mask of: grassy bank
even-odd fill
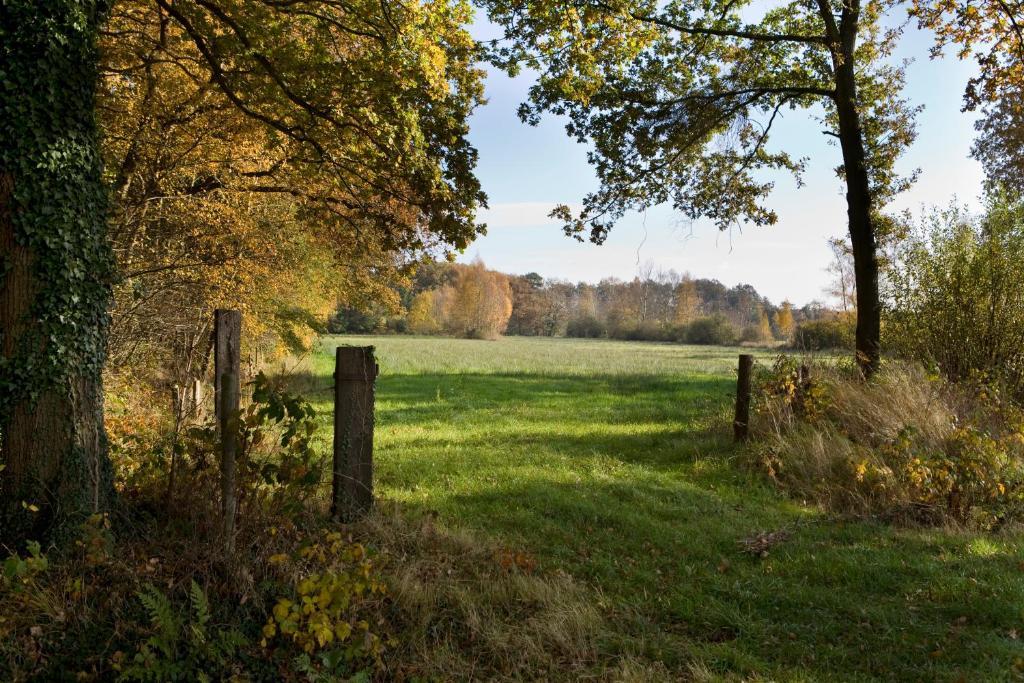
[[[1024,633],[1024,544],[1018,531],[987,537],[953,531],[898,529],[874,523],[836,520],[785,498],[739,467],[728,431],[736,349],[599,341],[505,339],[495,342],[403,337],[330,337],[303,364],[299,381],[328,420],[333,348],[340,343],[376,345],[382,372],[378,385],[376,452],[378,494],[413,511],[435,515],[446,525],[474,530],[535,558],[540,571],[565,571],[586,587],[603,617],[599,645],[609,663],[631,654],[672,674],[781,680],[1012,680],[1021,674],[1023,650],[1017,633]],[[760,533],[782,530],[784,539],[761,556],[743,551],[742,542]]]

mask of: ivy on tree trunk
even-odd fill
[[[112,496],[111,473],[103,427],[101,371],[104,363],[113,262],[106,235],[106,204],[94,112],[94,96],[97,74],[96,34],[106,5],[96,0],[9,0],[0,4],[0,336],[0,531],[0,540],[15,543],[106,509]]]

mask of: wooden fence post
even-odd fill
[[[734,424],[734,437],[737,442],[747,440],[749,433],[749,420],[751,385],[751,378],[753,362],[753,356],[749,354],[740,354],[739,359]]]
[[[373,445],[375,380],[379,370],[374,358],[374,347],[338,347],[336,352],[333,471],[331,515],[350,522],[367,511],[373,504],[373,468],[372,457]]]
[[[235,540],[235,524],[237,508],[236,479],[236,462],[238,447],[237,435],[240,400],[240,358],[241,312],[237,310],[216,309],[215,314],[215,406],[221,442],[221,484],[224,549],[228,553],[233,553]]]

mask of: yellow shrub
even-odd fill
[[[340,647],[347,661],[367,659],[378,660],[383,648],[382,638],[371,631],[370,623],[360,616],[373,598],[385,594],[385,585],[377,574],[362,545],[344,542],[340,533],[327,533],[323,541],[304,546],[294,556],[278,555],[271,558],[271,562],[284,566],[294,564],[299,572],[293,595],[278,598],[263,628],[263,645],[268,648],[275,643],[289,644],[309,654],[334,646]]]

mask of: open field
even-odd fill
[[[476,530],[535,556],[541,571],[566,571],[589,589],[606,620],[600,646],[609,663],[628,652],[665,665],[673,675],[780,680],[1016,680],[1024,670],[1024,544],[1019,530],[988,537],[947,530],[899,529],[875,523],[833,519],[778,494],[740,464],[741,454],[731,443],[729,428],[736,350],[639,343],[510,338],[495,342],[407,337],[328,337],[302,367],[311,374],[301,383],[329,420],[330,394],[317,389],[330,385],[334,347],[340,343],[376,346],[382,373],[378,381],[376,451],[378,494],[414,511],[436,513],[446,525]],[[782,529],[793,534],[762,559],[741,553],[738,542],[759,532]]]

